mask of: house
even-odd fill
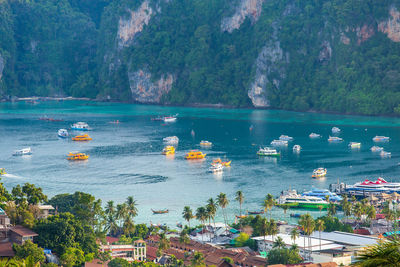
[[[38,207],[40,211],[40,213],[38,217],[40,219],[45,219],[49,217],[50,216],[55,214],[55,208],[51,205],[38,205]]]
[[[339,265],[349,266],[352,262],[353,256],[353,252],[349,250],[339,250],[330,249],[326,250],[322,250],[317,253],[313,253],[311,256],[313,260],[314,263],[333,262]]]
[[[26,242],[25,241],[29,240],[33,242],[33,238],[36,236],[38,236],[38,234],[29,229],[19,225],[15,225],[17,226],[10,227],[10,240],[12,243],[16,243],[20,245],[24,244]]]
[[[122,258],[128,261],[128,262],[139,261],[145,261],[147,252],[146,251],[146,243],[142,240],[138,240],[133,242],[133,244],[118,244],[118,242],[103,244],[100,245],[100,249],[102,252],[107,251],[109,251],[112,258]]]

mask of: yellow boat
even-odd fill
[[[167,146],[163,149],[162,154],[165,155],[171,155],[175,154],[175,147],[173,146]]]
[[[75,141],[89,141],[93,139],[87,134],[83,134],[85,135],[78,135],[74,137],[72,137],[72,140]]]
[[[4,168],[0,168],[0,175],[3,175],[7,174]]]
[[[75,152],[71,152],[67,155],[67,159],[70,160],[78,161],[79,160],[87,160],[89,157],[89,155],[84,154],[86,153]]]
[[[185,155],[185,159],[189,160],[198,159],[204,159],[206,156],[206,154],[204,154],[200,151],[194,150],[192,150]]]
[[[216,164],[220,164],[225,167],[230,167],[231,161],[221,161],[221,159],[219,158],[215,159],[214,159],[212,163],[212,165]]]

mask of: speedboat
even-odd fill
[[[83,131],[87,131],[92,130],[91,126],[90,128],[89,125],[85,122],[78,122],[71,125],[71,129],[74,130]]]
[[[200,146],[203,146],[208,147],[212,146],[212,142],[207,141],[203,140],[200,142]]]
[[[292,141],[293,139],[294,138],[286,135],[281,135],[279,138],[279,140],[284,141]]]
[[[163,142],[167,144],[178,144],[179,142],[179,138],[176,136],[171,136],[163,138]]]
[[[167,146],[162,150],[162,154],[165,155],[171,155],[175,154],[175,147],[173,146]]]
[[[340,133],[341,131],[341,129],[337,127],[333,127],[332,129],[332,133],[337,134],[335,133]]]
[[[293,151],[296,152],[300,152],[301,150],[301,146],[299,145],[294,145],[293,147]]]
[[[372,140],[375,142],[386,142],[390,141],[390,137],[380,136],[375,136]]]
[[[315,196],[303,196],[299,194],[298,195],[296,190],[289,190],[282,192],[279,198],[278,199],[278,204],[281,205],[285,205],[290,207],[291,208],[317,209],[321,207],[325,209],[327,208],[329,204],[327,201]]]
[[[86,153],[75,152],[71,152],[67,155],[67,159],[70,160],[76,161],[83,160],[87,160],[89,157],[89,155],[84,154]]]
[[[93,139],[87,134],[83,134],[85,135],[78,135],[74,137],[72,137],[72,141],[89,141]]]
[[[324,177],[327,173],[327,169],[325,168],[317,168],[319,169],[314,169],[312,176],[312,178],[319,178]]]
[[[209,172],[215,173],[222,172],[223,170],[223,165],[220,163],[216,163],[218,164],[212,164],[210,168],[209,167]]]
[[[318,197],[324,200],[326,199],[326,196],[329,196],[329,200],[335,202],[339,202],[343,199],[335,193],[333,193],[326,189],[319,189],[313,188],[311,191],[305,192],[301,195],[306,196],[311,196]]]
[[[321,135],[316,133],[312,133],[308,136],[311,138],[321,138]]]
[[[7,174],[7,173],[4,168],[0,168],[0,176],[3,175]]]
[[[26,148],[22,148],[24,149],[14,151],[13,156],[17,156],[30,155],[32,154],[32,151],[30,147]]]
[[[177,119],[177,114],[173,116],[167,116],[163,117],[163,121],[166,122],[175,122]]]
[[[276,151],[278,150],[274,149],[268,147],[264,147],[263,149],[261,146],[257,153],[258,156],[264,156],[279,157],[281,153]]]
[[[273,140],[270,144],[273,146],[286,146],[288,145],[288,141],[282,140]]]
[[[204,159],[206,156],[206,154],[204,154],[200,151],[196,150],[192,150],[185,155],[185,159],[190,160],[200,159]]]
[[[65,129],[59,129],[58,132],[58,136],[61,138],[67,138],[69,135],[67,130]]]
[[[388,152],[383,150],[380,152],[380,156],[384,158],[388,158],[391,157],[391,152]]]
[[[373,148],[372,146],[370,150],[373,152],[380,152],[384,150],[384,148],[382,147],[377,146],[373,146]]]
[[[343,140],[343,139],[339,137],[329,136],[328,141],[331,142],[342,142]]]
[[[357,142],[350,142],[349,145],[350,148],[360,148],[361,147],[361,143]]]

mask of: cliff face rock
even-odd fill
[[[241,0],[239,5],[236,9],[234,14],[232,17],[224,18],[222,21],[221,27],[222,31],[226,31],[230,33],[235,29],[239,29],[241,25],[248,16],[251,19],[253,23],[257,21],[261,13],[262,8],[262,4],[263,4],[265,0]]]
[[[321,46],[321,49],[319,55],[319,60],[320,62],[329,61],[332,55],[332,49],[329,41],[324,41]]]
[[[149,4],[150,3],[146,0],[141,5],[136,11],[129,10],[130,14],[130,19],[120,18],[119,20],[118,35],[117,33],[119,47],[125,47],[131,45],[135,39],[135,36],[143,30],[144,25],[147,25],[153,13],[153,11]]]
[[[366,41],[370,38],[375,34],[375,32],[374,28],[370,25],[368,25],[364,24],[362,27],[358,27],[355,29],[356,33],[357,38],[358,36],[357,43],[359,45]]]
[[[389,11],[390,17],[385,21],[380,22],[378,25],[378,30],[381,32],[385,33],[388,37],[390,39],[395,42],[400,42],[400,12],[395,8],[397,7],[392,6]]]
[[[1,81],[4,68],[5,62],[4,64],[4,60],[1,54],[0,55],[0,81]]]
[[[132,95],[133,99],[138,102],[143,103],[160,103],[162,96],[168,93],[171,89],[174,79],[172,74],[163,75],[159,80],[153,83],[151,80],[151,74],[144,70],[139,70],[137,71],[128,73],[130,88]]]
[[[271,86],[274,88],[279,89],[280,84],[282,80],[286,77],[286,73],[285,66],[289,61],[289,55],[284,53],[281,47],[280,48],[280,43],[277,37],[277,27],[278,26],[274,25],[274,34],[272,40],[268,41],[266,45],[262,49],[257,58],[255,63],[256,71],[255,78],[248,91],[248,96],[251,100],[253,105],[256,107],[270,107],[270,102],[267,96],[267,87]]]

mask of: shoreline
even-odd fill
[[[118,100],[106,99],[98,99],[83,97],[74,97],[70,96],[66,97],[45,97],[31,96],[29,97],[19,97],[11,98],[11,100],[5,99],[7,98],[0,99],[0,103],[3,102],[11,103],[16,102],[28,102],[26,103],[37,101],[87,101],[91,102],[114,103],[129,104],[150,105],[164,107],[180,107],[203,108],[228,109],[257,110],[272,110],[285,111],[299,113],[317,114],[338,115],[353,116],[370,117],[393,118],[400,118],[400,115],[390,114],[371,114],[349,113],[343,113],[331,111],[320,111],[311,109],[306,111],[300,111],[288,109],[284,109],[276,107],[237,107],[220,103],[216,104],[198,103],[183,104],[161,103],[146,103],[131,101],[122,101]]]

